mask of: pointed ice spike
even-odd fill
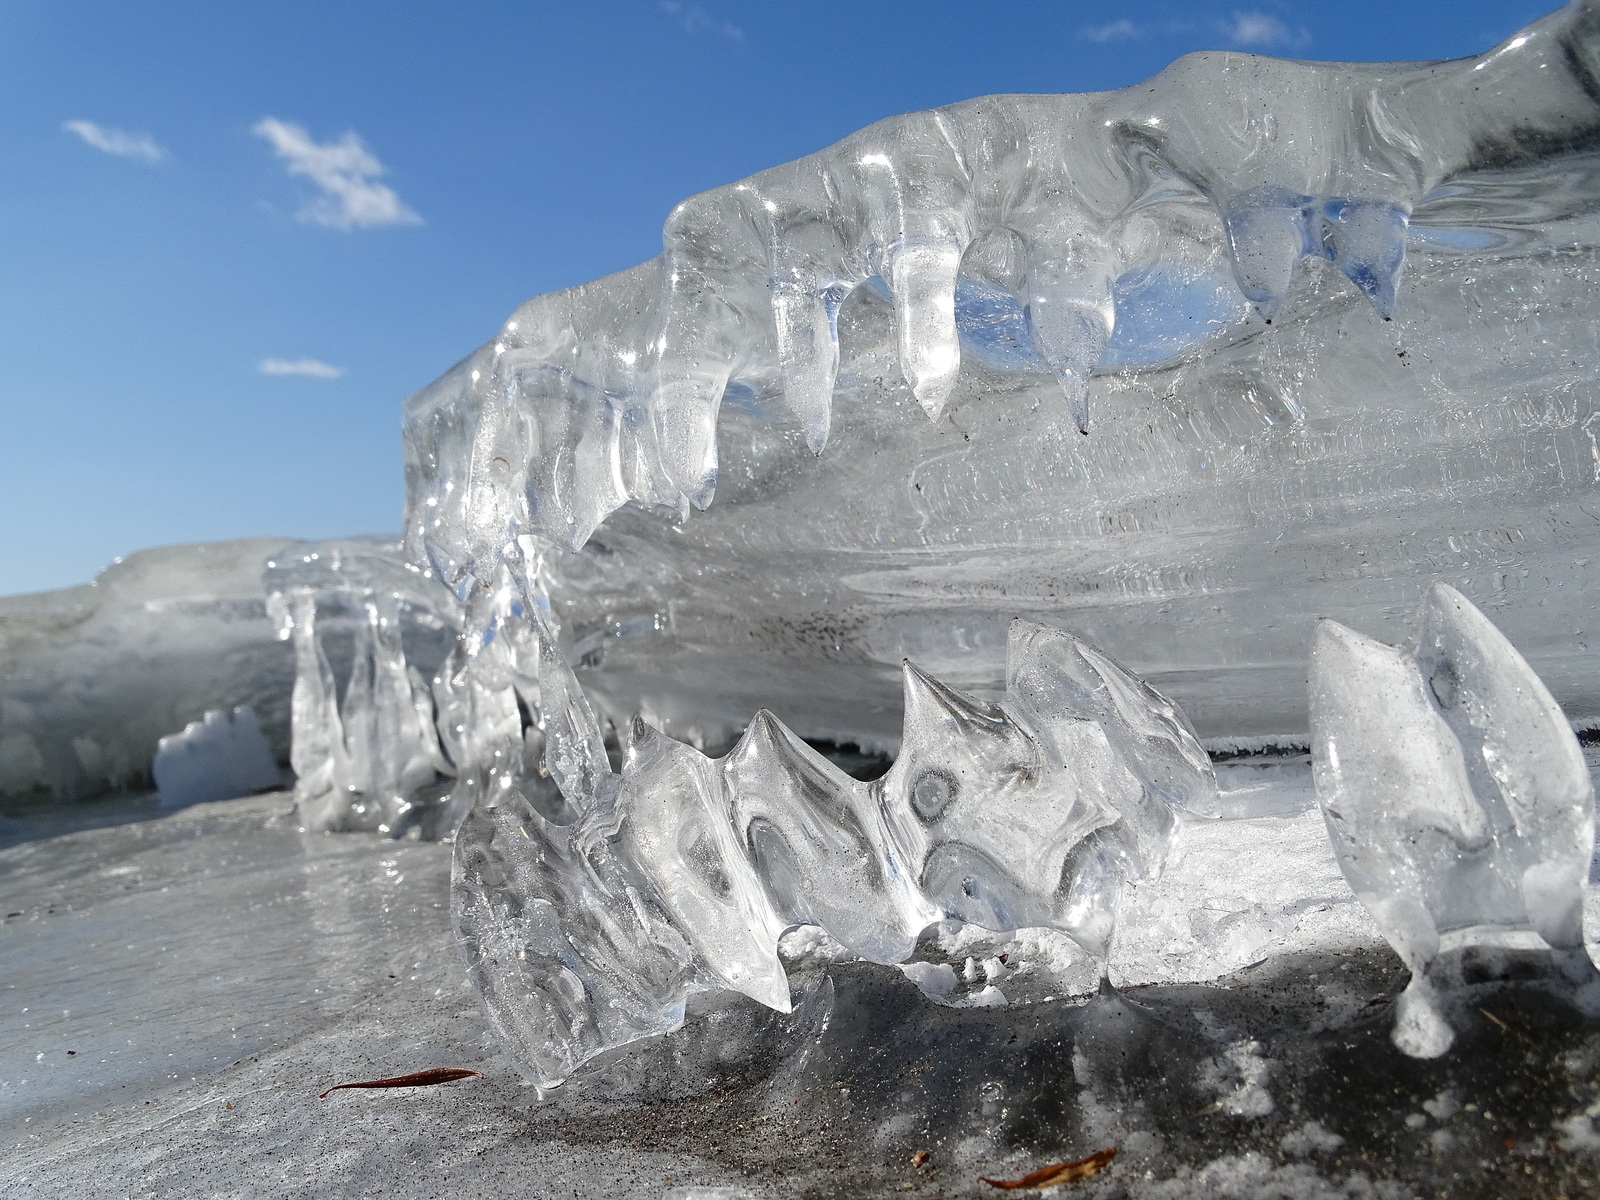
[[[1160,866],[1173,815],[1184,812],[1215,816],[1217,785],[1212,764],[1182,709],[1144,680],[1095,647],[1068,632],[1016,619],[1010,625],[1007,658],[1007,703],[1022,710],[1037,728],[1050,729],[1064,719],[1089,719],[1098,722],[1117,751],[1143,785],[1148,803],[1137,813],[1125,813],[1131,829],[1137,830],[1145,865],[1153,869]]]
[[[1402,206],[1384,201],[1355,199],[1327,201],[1323,206],[1323,240],[1326,253],[1352,283],[1365,294],[1379,315],[1386,319],[1392,316],[1405,259],[1409,212]]]
[[[775,912],[733,829],[717,765],[693,748],[656,733],[636,718],[617,802],[622,817],[621,834],[628,858],[647,873],[677,928],[692,941],[710,971],[726,986],[785,1013],[791,1006],[788,982],[775,948],[786,924]]]
[[[972,700],[947,686],[922,670],[908,659],[903,661],[902,669],[905,731],[909,734],[914,730],[930,730],[972,724],[999,729],[1006,724],[1005,715],[995,706]]]
[[[899,359],[903,377],[930,419],[939,418],[958,378],[960,363],[959,339],[955,319],[955,288],[963,249],[957,242],[912,242],[899,245],[887,255],[884,273],[895,309]]]
[[[763,289],[764,277],[752,277],[754,251],[766,255],[747,219],[744,190],[736,187],[727,193],[706,193],[679,204],[664,225],[658,333],[651,348],[656,356],[651,406],[661,468],[669,483],[698,508],[708,508],[715,490],[717,467],[716,424],[722,396],[735,364],[748,355],[756,333],[746,315]]]
[[[808,448],[819,456],[827,444],[838,353],[836,326],[837,302],[801,282],[774,282],[770,288],[780,367],[786,403],[800,421]]]
[[[1502,836],[1515,839],[1514,858],[1504,869],[1516,875],[1529,923],[1552,948],[1573,949],[1582,947],[1582,906],[1594,840],[1593,786],[1578,740],[1550,692],[1504,635],[1456,589],[1436,582],[1423,603],[1416,656],[1420,670],[1444,720],[1462,744],[1477,795],[1503,802],[1514,828]]]
[[[565,799],[580,814],[593,808],[600,797],[601,788],[613,778],[599,723],[555,640],[542,628],[539,637],[539,683],[541,715],[544,723],[546,765]]]
[[[663,472],[672,485],[694,506],[703,511],[711,504],[716,487],[717,469],[716,424],[722,393],[727,381],[726,373],[711,377],[674,376],[671,365],[663,364],[652,402],[652,414]]]
[[[897,882],[885,868],[883,841],[868,786],[856,782],[799,740],[770,712],[758,711],[736,748],[719,764],[733,809],[735,835],[748,847],[780,917],[789,924],[816,923],[847,948],[869,960],[886,964],[903,961],[914,949],[917,935],[930,919],[925,906],[916,906],[910,921],[901,917],[905,907]]]
[[[1310,197],[1294,195],[1275,189],[1261,189],[1235,199],[1222,214],[1240,290],[1264,315],[1271,316],[1287,296],[1296,264],[1303,255],[1319,250],[1312,237],[1309,223]]]

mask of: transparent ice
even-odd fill
[[[1104,963],[1122,880],[1154,870],[1176,814],[1224,816],[1220,794],[1191,786],[1206,762],[1170,694],[1217,747],[1293,743],[1308,728],[1303,665],[1321,613],[1399,641],[1414,597],[1441,575],[1486,598],[1577,718],[1600,714],[1588,585],[1597,448],[1595,283],[1600,14],[1576,3],[1477,58],[1426,64],[1309,64],[1233,54],[1188,55],[1142,86],[1090,96],[995,96],[883,121],[817,154],[684,201],[667,220],[661,257],[604,280],[527,301],[494,340],[406,402],[407,555],[464,597],[465,632],[451,686],[473,717],[454,804],[476,809],[459,834],[456,920],[495,1021],[544,1084],[616,1045],[680,1021],[685,994],[718,985],[783,1009],[790,997],[776,942],[787,927],[815,922],[860,957],[899,962],[931,920],[1065,929]],[[930,836],[930,814],[962,789],[999,797],[1031,775],[1029,716],[1095,714],[1104,741],[1059,753],[1076,772],[1072,820],[993,804]],[[1017,618],[1071,628],[1079,662],[1119,662],[1121,721],[1083,703],[1117,688],[1035,668]],[[881,781],[852,784],[807,743],[896,756]],[[1194,754],[1147,756],[1158,709],[1183,729]],[[1571,905],[1571,886],[1549,881],[1539,903]],[[947,982],[937,966],[912,973],[935,993]]]
[[[791,1009],[791,987],[778,951],[781,935],[795,926],[818,925],[852,956],[886,965],[910,959],[922,930],[944,919],[997,931],[1051,927],[1069,935],[1105,969],[1124,882],[1158,875],[1178,817],[1215,803],[1216,784],[1209,761],[1179,711],[1116,664],[1068,633],[1018,621],[1012,627],[1006,695],[996,704],[964,696],[904,663],[905,725],[899,759],[878,781],[855,781],[799,739],[769,712],[758,713],[735,748],[716,760],[634,718],[620,772],[610,769],[599,724],[553,644],[546,640],[540,660],[547,766],[573,814],[569,824],[552,822],[513,784],[474,811],[459,833],[453,919],[474,980],[499,1031],[538,1084],[554,1087],[588,1059],[681,1023],[691,992],[728,988],[783,1012]]]
[[[1011,618],[1063,622],[1182,704],[1205,738],[1304,736],[1304,661],[1315,618],[1328,612],[1395,642],[1420,590],[1444,573],[1472,596],[1509,596],[1504,625],[1575,716],[1599,715],[1587,515],[1596,469],[1596,157],[1588,146],[1600,109],[1586,88],[1600,50],[1595,8],[1577,4],[1477,58],[1433,64],[1312,64],[1225,53],[1190,55],[1133,89],[1088,95],[990,97],[883,121],[817,154],[684,201],[667,222],[662,256],[625,272],[524,303],[493,340],[406,404],[407,551],[449,583],[494,588],[501,565],[540,577],[589,698],[619,728],[638,710],[672,736],[721,750],[768,704],[802,737],[895,750],[903,657],[960,687],[999,690]]]
[[[1447,945],[1463,946],[1526,930],[1555,955],[1564,974],[1592,989],[1599,979],[1583,948],[1583,899],[1594,843],[1593,787],[1581,749],[1559,706],[1519,653],[1480,611],[1454,589],[1441,583],[1430,590],[1419,613],[1414,646],[1391,648],[1327,619],[1318,625],[1311,672],[1312,749],[1317,793],[1344,876],[1414,975],[1398,1007],[1394,1041],[1418,1057],[1436,1057],[1448,1050],[1454,1035],[1436,1005],[1429,967]]]

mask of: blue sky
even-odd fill
[[[399,401],[482,342],[524,297],[588,280],[654,255],[663,218],[677,199],[819,148],[880,117],[993,92],[1089,91],[1135,83],[1190,49],[1231,47],[1316,59],[1422,59],[1477,53],[1542,13],[1545,6],[1502,3],[1138,4],[618,0],[577,5],[456,3],[93,3],[0,1],[0,594],[81,583],[118,554],[165,543],[258,535],[319,537],[398,529],[402,503]]]

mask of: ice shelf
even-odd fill
[[[91,585],[0,599],[0,801],[71,800],[150,785],[152,760],[161,739],[214,710],[250,705],[275,756],[286,761],[289,747],[289,701],[295,669],[291,655],[273,639],[260,584],[261,560],[285,544],[280,538],[163,547],[131,554],[106,568]]]

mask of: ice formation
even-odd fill
[[[164,805],[171,807],[233,798],[279,787],[282,774],[253,709],[246,705],[235,708],[231,715],[217,708],[206,712],[202,720],[191,722],[180,732],[161,737],[152,764],[152,774]]]
[[[433,693],[449,688],[440,677],[427,684],[416,662],[407,660],[408,631],[413,657],[430,670],[438,664],[462,622],[456,598],[426,572],[402,560],[394,545],[372,540],[348,539],[284,547],[265,563],[264,583],[279,639],[293,642],[296,670],[291,706],[296,803],[307,828],[324,831],[369,830],[400,837],[409,832],[435,832],[444,804],[435,784],[456,771],[442,749]],[[331,631],[349,638],[349,673],[341,694],[325,644]]]
[[[1238,745],[1305,737],[1304,661],[1317,615],[1332,610],[1372,632],[1395,631],[1416,593],[1444,573],[1496,608],[1576,717],[1600,714],[1591,642],[1589,505],[1600,473],[1596,324],[1600,9],[1579,2],[1473,59],[1427,64],[1309,64],[1234,54],[1191,54],[1139,87],[1088,96],[994,96],[880,122],[825,151],[684,201],[666,223],[662,257],[604,280],[526,302],[494,340],[406,402],[407,557],[461,599],[462,642],[432,692],[457,775],[457,921],[494,1019],[540,1081],[557,1081],[584,1059],[679,1019],[685,994],[715,983],[783,1008],[790,1000],[774,945],[786,927],[815,921],[863,957],[895,962],[935,915],[1001,928],[1036,922],[1069,930],[1103,959],[1116,880],[1159,859],[1161,801],[1136,821],[1117,789],[1165,786],[1102,708],[1103,760],[1083,776],[1133,841],[1081,825],[1062,843],[1048,822],[917,837],[918,798],[937,808],[936,758],[955,753],[982,795],[1013,787],[1039,713],[1091,714],[1067,680],[1033,685],[1015,617],[1071,627],[1080,661],[1110,663],[1129,695],[1181,700],[1202,733]],[[882,781],[851,784],[805,743],[849,744],[898,757]],[[927,711],[942,712],[960,736],[929,742]],[[606,743],[631,729],[620,771]]]
[[[1593,788],[1581,749],[1559,706],[1519,653],[1483,614],[1454,589],[1441,583],[1430,590],[1419,613],[1415,645],[1392,648],[1326,619],[1317,627],[1310,684],[1315,785],[1342,872],[1414,975],[1399,1004],[1393,1040],[1408,1054],[1434,1058],[1448,1050],[1454,1035],[1437,1005],[1430,967],[1444,947],[1504,943],[1506,934],[1528,931],[1557,958],[1560,974],[1595,991],[1600,979],[1583,948],[1583,900],[1594,844]]]
[[[1206,737],[1304,736],[1304,657],[1316,615],[1337,611],[1368,632],[1394,631],[1420,589],[1445,571],[1473,595],[1539,596],[1504,609],[1506,628],[1577,716],[1598,714],[1588,528],[1595,469],[1595,131],[1600,110],[1588,86],[1600,47],[1596,9],[1580,3],[1474,59],[1417,65],[1308,64],[1237,54],[1192,54],[1139,87],[1089,96],[994,96],[881,122],[820,153],[685,201],[667,222],[662,257],[620,274],[524,303],[494,340],[407,402],[408,552],[452,586],[500,587],[497,571],[539,576],[590,699],[619,727],[640,710],[669,734],[720,750],[776,695],[795,733],[893,752],[898,734],[898,663],[907,656],[960,687],[998,690],[1011,617],[1061,621],[1176,699]]]
[[[1109,952],[1123,881],[1158,874],[1177,818],[1215,803],[1216,784],[1209,761],[1182,716],[1167,700],[1069,633],[1018,621],[1011,630],[1006,697],[994,704],[964,696],[904,664],[905,725],[900,756],[886,774],[871,783],[854,780],[807,746],[768,712],[758,713],[735,748],[716,761],[634,719],[620,772],[611,770],[600,725],[548,638],[540,656],[546,762],[571,812],[569,824],[552,822],[511,783],[472,815],[459,834],[453,913],[470,971],[503,1038],[539,1085],[556,1086],[587,1059],[680,1024],[691,992],[724,987],[788,1012],[792,996],[777,944],[792,926],[819,925],[853,956],[885,964],[909,960],[925,927],[948,918],[998,931],[1050,927],[1067,933],[1103,965]]]
[[[1322,612],[1395,643],[1417,593],[1443,575],[1485,601],[1575,718],[1599,717],[1589,509],[1600,474],[1600,336],[1590,300],[1600,281],[1600,8],[1577,2],[1477,58],[1434,64],[1307,64],[1236,54],[1191,54],[1139,87],[1092,95],[989,97],[883,121],[822,152],[685,201],[667,221],[662,256],[618,275],[526,302],[493,340],[405,403],[407,502],[403,545],[356,539],[276,549],[264,574],[272,621],[293,650],[292,759],[307,828],[457,836],[456,922],[494,1021],[543,1084],[634,1038],[673,1026],[697,989],[730,988],[781,1009],[792,1001],[776,943],[793,926],[819,925],[860,958],[902,963],[930,922],[1063,929],[1105,966],[1123,881],[1151,876],[1183,821],[1264,814],[1217,792],[1198,734],[1221,746],[1305,744],[1305,656]],[[1520,909],[1474,915],[1480,925],[1525,924],[1569,952],[1577,828],[1557,870],[1528,859]],[[0,780],[44,781],[46,755],[7,692]],[[1409,1045],[1426,1049],[1428,952],[1410,947]],[[830,763],[850,749],[895,760],[879,780],[853,780]],[[970,955],[960,1003],[989,1003],[1001,990]],[[955,968],[925,963],[909,972],[937,993]],[[1425,907],[1435,930],[1457,932],[1466,912]],[[1453,895],[1445,868],[1418,866],[1428,885]],[[1501,838],[1493,862],[1534,852]]]

